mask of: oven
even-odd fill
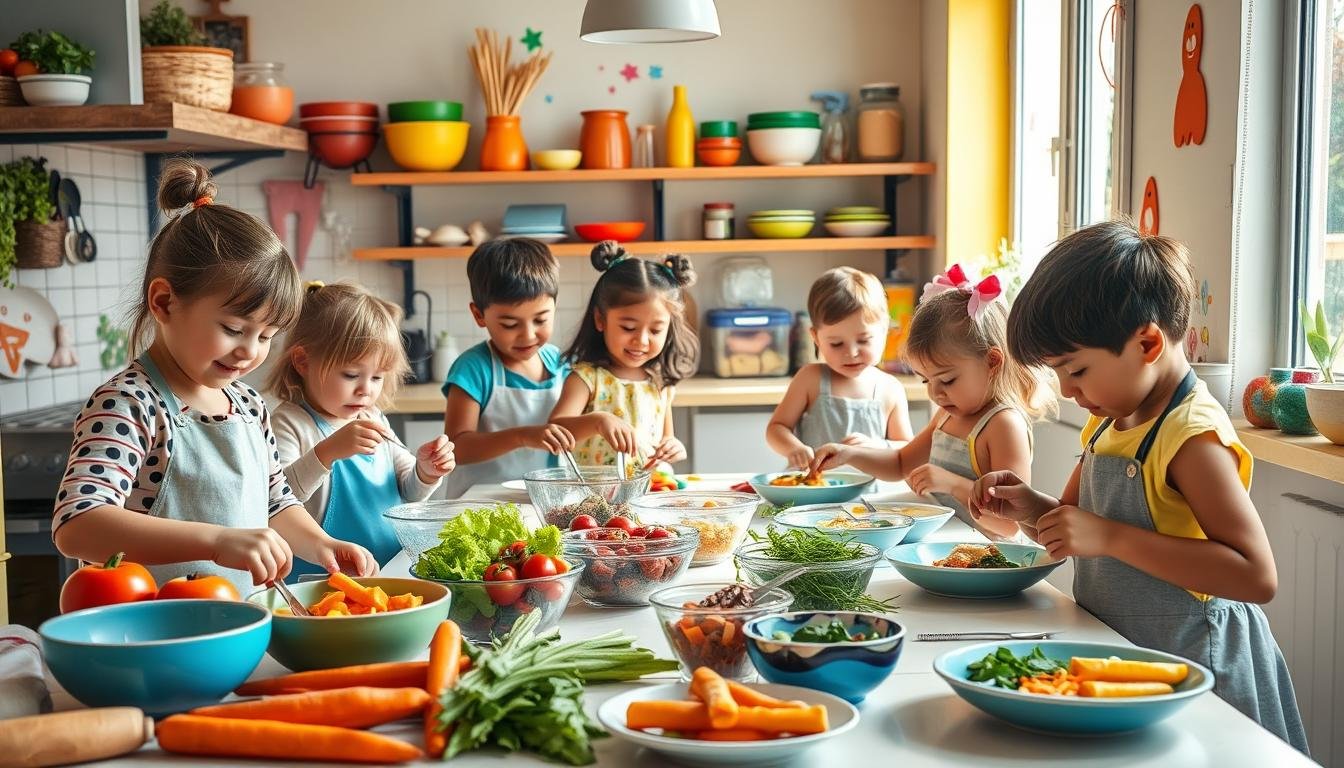
[[[8,582],[9,614],[11,622],[35,628],[43,621],[59,613],[59,593],[65,578],[79,566],[78,561],[61,556],[52,541],[51,524],[55,501],[73,440],[73,425],[82,405],[80,401],[36,410],[6,415],[0,418],[0,457],[3,461],[5,548],[14,556],[6,563]]]

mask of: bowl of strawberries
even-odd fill
[[[571,523],[571,529],[562,536],[562,550],[565,557],[580,561],[584,566],[575,589],[587,604],[602,607],[648,606],[650,594],[673,583],[685,573],[699,544],[699,530],[685,525],[644,526],[629,518],[621,516],[614,517],[601,527],[595,519],[580,516]]]

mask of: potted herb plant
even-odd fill
[[[233,53],[230,49],[204,46],[205,38],[195,27],[184,11],[167,0],[160,0],[141,21],[142,67],[144,103],[172,102],[219,111],[229,111],[234,73]]]
[[[1308,413],[1316,429],[1333,443],[1344,446],[1344,383],[1339,380],[1334,369],[1335,360],[1344,346],[1344,327],[1331,343],[1323,306],[1319,301],[1316,306],[1314,315],[1308,312],[1304,302],[1300,307],[1308,348],[1319,366],[1322,381],[1306,385],[1306,402]]]
[[[13,287],[13,268],[47,268],[61,265],[63,258],[62,225],[50,222],[54,209],[50,196],[50,176],[45,166],[45,160],[24,157],[0,167],[0,284]]]
[[[85,72],[93,68],[95,55],[93,51],[57,31],[44,32],[40,30],[22,33],[10,46],[20,57],[14,69],[24,100],[31,106],[78,106],[87,101],[92,80]]]

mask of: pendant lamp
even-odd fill
[[[689,42],[716,38],[722,34],[713,0],[587,0],[581,24],[580,36],[583,41],[604,44],[639,44]]]

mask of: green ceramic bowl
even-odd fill
[[[748,116],[748,128],[807,127],[820,127],[820,117],[819,113],[807,111],[784,111],[780,112],[753,113]]]
[[[431,100],[419,100],[391,103],[387,105],[389,122],[454,121],[462,121],[463,103],[453,101]]]
[[[442,585],[414,578],[367,577],[354,579],[364,586],[379,586],[390,596],[411,593],[425,598],[423,604],[414,608],[364,616],[298,617],[283,613],[273,614],[272,629],[268,653],[286,668],[298,671],[413,659],[425,652],[437,627],[448,615],[451,598],[450,591]],[[332,589],[323,580],[289,585],[296,598],[306,605],[311,605]],[[288,606],[273,587],[249,596],[248,601],[272,610]]]
[[[723,137],[737,137],[738,134],[736,121],[728,120],[718,120],[716,121],[705,121],[700,124],[700,138]]]

